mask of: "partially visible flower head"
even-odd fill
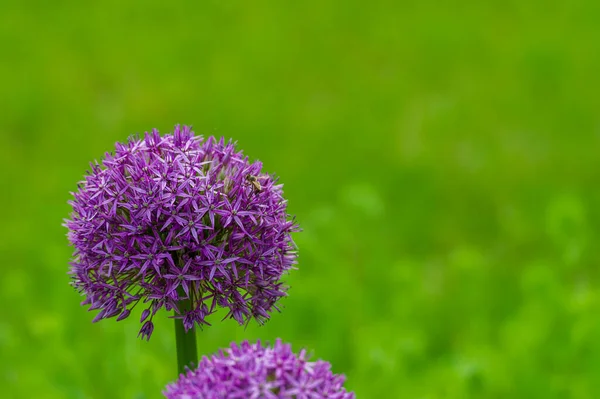
[[[310,363],[304,349],[298,354],[293,353],[289,344],[284,344],[278,339],[273,347],[262,346],[260,342],[254,344],[244,341],[239,346],[233,342],[231,347],[223,350],[209,358],[205,357],[200,361],[198,368],[181,375],[178,381],[167,386],[164,394],[169,399],[252,399],[256,398],[323,399],[354,399],[354,393],[347,392],[343,386],[345,376],[332,374],[330,363],[320,360]]]
[[[159,309],[175,310],[187,330],[196,325],[209,324],[206,318],[220,307],[228,308],[227,316],[243,324],[254,318],[261,323],[268,319],[279,298],[286,295],[280,277],[296,263],[296,251],[290,233],[297,230],[297,225],[288,216],[281,186],[270,176],[261,172],[261,162],[250,163],[232,143],[194,135],[190,128],[176,126],[173,133],[162,136],[155,129],[142,139],[132,138],[125,144],[117,143],[114,154],[107,153],[101,163],[95,162],[73,195],[71,219],[66,221],[69,240],[75,249],[70,271],[73,286],[87,298],[82,303],[100,311],[93,321],[116,316],[118,321],[128,317],[132,308],[139,303],[146,307],[142,313],[140,335],[148,340],[154,328],[152,318]],[[178,301],[189,298],[193,306],[187,312],[179,308]]]

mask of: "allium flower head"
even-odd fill
[[[196,325],[210,324],[205,319],[219,307],[228,308],[227,316],[243,324],[254,318],[262,323],[276,307],[276,301],[286,293],[279,278],[296,263],[296,251],[290,233],[297,230],[297,225],[288,216],[281,186],[269,175],[262,173],[260,162],[250,163],[232,143],[194,135],[190,128],[176,126],[173,133],[162,136],[155,129],[142,139],[132,138],[125,144],[117,143],[114,154],[107,153],[101,163],[95,162],[73,195],[71,219],[66,221],[69,241],[75,247],[71,265],[72,285],[86,297],[82,304],[100,310],[94,321],[117,316],[117,321],[128,317],[132,308],[139,303],[143,305],[141,336],[149,339],[153,329],[152,318],[159,309],[175,310],[187,330]],[[178,300],[191,299],[191,311],[179,309]]]
[[[347,392],[343,386],[345,379],[343,375],[333,375],[328,362],[320,360],[310,363],[304,350],[297,354],[293,353],[289,344],[284,344],[278,339],[273,347],[262,346],[260,342],[252,344],[246,341],[238,345],[234,343],[228,348],[209,358],[203,357],[197,369],[190,370],[175,383],[168,385],[164,394],[169,399],[253,399],[257,398],[324,399],[354,399],[354,393]]]

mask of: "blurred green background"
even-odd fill
[[[130,134],[156,128],[166,134],[177,123],[192,124],[197,134],[233,137],[248,155],[282,178],[291,211],[305,230],[295,236],[300,249],[299,269],[289,275],[290,296],[282,302],[284,310],[263,327],[240,328],[232,321],[218,323],[198,334],[200,353],[211,353],[233,341],[282,338],[298,350],[304,346],[347,376],[347,387],[363,398],[597,398],[600,393],[600,175],[600,81],[600,3],[596,1],[411,2],[314,1],[291,2],[230,0],[194,2],[1,2],[0,9],[0,160],[2,220],[0,242],[0,384],[4,398],[157,398],[176,370],[172,322],[164,313],[150,342],[137,340],[137,316],[119,323],[108,320],[93,325],[66,275],[71,254],[61,222],[70,212],[67,200],[91,162]]]

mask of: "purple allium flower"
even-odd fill
[[[151,319],[159,309],[175,310],[187,330],[196,325],[210,324],[205,319],[219,307],[229,308],[227,316],[242,324],[254,317],[260,324],[267,319],[277,300],[287,294],[279,278],[296,263],[296,251],[290,233],[299,229],[286,212],[286,201],[282,195],[282,187],[269,175],[262,173],[260,162],[250,163],[232,143],[194,135],[190,128],[176,126],[173,133],[162,136],[155,129],[143,139],[132,138],[125,144],[117,143],[115,154],[107,153],[101,163],[95,162],[70,202],[74,210],[64,225],[69,229],[68,238],[75,249],[71,265],[72,285],[87,298],[81,303],[100,310],[94,321],[117,316],[117,320],[127,319],[132,308],[141,301],[147,307],[142,311],[140,336],[149,339],[154,327]],[[177,304],[182,299],[191,299],[191,310],[183,311]]]
[[[198,368],[181,375],[178,381],[167,386],[164,394],[169,399],[216,399],[220,398],[235,399],[272,398],[309,399],[354,399],[354,393],[347,392],[343,386],[345,378],[343,375],[333,375],[328,362],[320,360],[310,363],[304,349],[298,354],[293,353],[289,344],[284,344],[278,339],[273,347],[262,347],[260,341],[254,344],[244,341],[239,346],[234,343],[228,348],[209,358],[205,357],[200,361]]]

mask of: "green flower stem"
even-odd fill
[[[177,353],[178,373],[179,374],[185,373],[186,368],[195,368],[198,364],[198,359],[196,339],[195,326],[186,332],[183,323],[183,319],[174,319],[175,323],[175,329]],[[192,304],[190,299],[184,299],[179,302],[179,309],[183,314],[191,309]],[[181,291],[180,296],[185,295]]]

